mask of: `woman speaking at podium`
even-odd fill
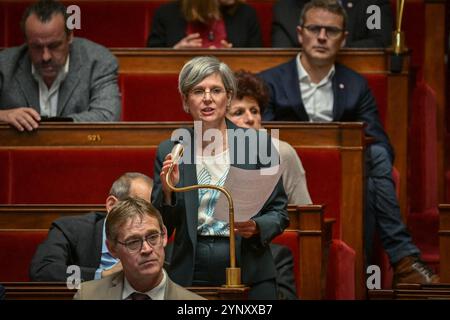
[[[236,126],[225,117],[236,90],[236,83],[233,73],[227,65],[212,57],[196,57],[185,64],[180,73],[178,85],[184,110],[190,114],[194,121],[194,128],[186,128],[180,131],[184,153],[182,163],[174,164],[171,152],[177,142],[173,138],[162,142],[159,146],[154,171],[155,183],[152,195],[152,202],[160,210],[169,234],[175,233],[173,249],[167,270],[171,279],[183,286],[220,286],[228,282],[225,271],[230,264],[230,230],[228,221],[219,217],[223,210],[216,210],[220,194],[218,190],[201,188],[186,192],[174,192],[165,179],[173,163],[173,168],[168,178],[173,186],[184,187],[201,184],[220,186],[229,185],[241,188],[241,192],[230,192],[234,199],[241,197],[249,190],[254,190],[252,197],[245,196],[257,210],[251,217],[243,220],[238,211],[234,228],[236,236],[236,263],[241,269],[243,284],[250,287],[248,299],[277,299],[276,271],[269,244],[273,238],[282,233],[290,222],[286,211],[287,201],[280,174],[272,176],[273,184],[268,183],[260,173],[262,169],[269,167],[277,168],[273,164],[278,161],[278,155],[267,134],[251,129],[243,129]],[[253,182],[246,185],[245,171],[252,177]],[[262,154],[269,155],[271,162],[263,161]],[[263,197],[265,187],[268,191]],[[248,137],[242,140],[242,136]]]

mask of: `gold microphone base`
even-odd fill
[[[227,288],[242,288],[246,286],[242,284],[241,283],[241,269],[239,268],[233,268],[229,267],[231,268],[226,268],[226,284],[221,286]]]

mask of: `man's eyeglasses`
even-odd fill
[[[208,91],[204,89],[199,88],[195,89],[193,89],[190,93],[194,98],[199,99],[199,100],[204,98],[206,96],[207,92],[213,99],[221,97],[225,92],[225,89],[218,87],[214,88],[213,88]]]
[[[307,26],[303,26],[306,30],[317,37],[318,36],[319,36],[322,29],[325,29],[326,35],[329,38],[334,39],[338,37],[344,30],[336,27],[330,26],[313,25],[309,25]]]
[[[119,241],[117,240],[118,243],[125,246],[130,253],[136,253],[141,251],[142,249],[143,244],[144,240],[153,248],[160,245],[162,243],[162,239],[165,234],[164,232],[160,232],[162,233],[157,233],[149,235],[147,237],[139,239],[131,240],[124,242]]]

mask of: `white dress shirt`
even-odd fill
[[[40,112],[41,116],[53,117],[57,116],[57,109],[58,103],[59,89],[61,84],[65,79],[68,73],[69,69],[69,54],[66,60],[64,67],[60,71],[56,79],[52,84],[51,88],[48,88],[41,76],[32,64],[32,74],[34,78],[38,82],[39,88]]]
[[[148,291],[143,293],[143,294],[147,294],[152,300],[164,300],[167,283],[167,276],[165,271],[163,268],[162,273],[163,271],[163,277],[160,283],[154,288]],[[135,292],[139,292],[134,289],[128,281],[124,275],[124,282],[122,294],[122,300],[126,300],[130,299],[130,295],[134,293]]]
[[[299,77],[299,82],[302,100],[307,113],[311,122],[331,122],[333,119],[333,107],[334,99],[332,87],[332,80],[335,70],[334,64],[326,76],[317,84],[312,82],[310,77],[302,65],[299,53],[297,56],[297,66]]]

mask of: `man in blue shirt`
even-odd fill
[[[38,248],[32,260],[30,268],[30,280],[35,281],[59,281],[66,282],[68,275],[67,268],[73,264],[80,268],[81,281],[99,279],[122,270],[122,264],[110,255],[105,243],[105,213],[93,212],[85,215],[60,218],[53,222],[47,238]],[[153,184],[152,178],[140,173],[126,173],[113,183],[106,201],[106,211],[109,212],[117,202],[128,197],[135,197],[150,201]]]

